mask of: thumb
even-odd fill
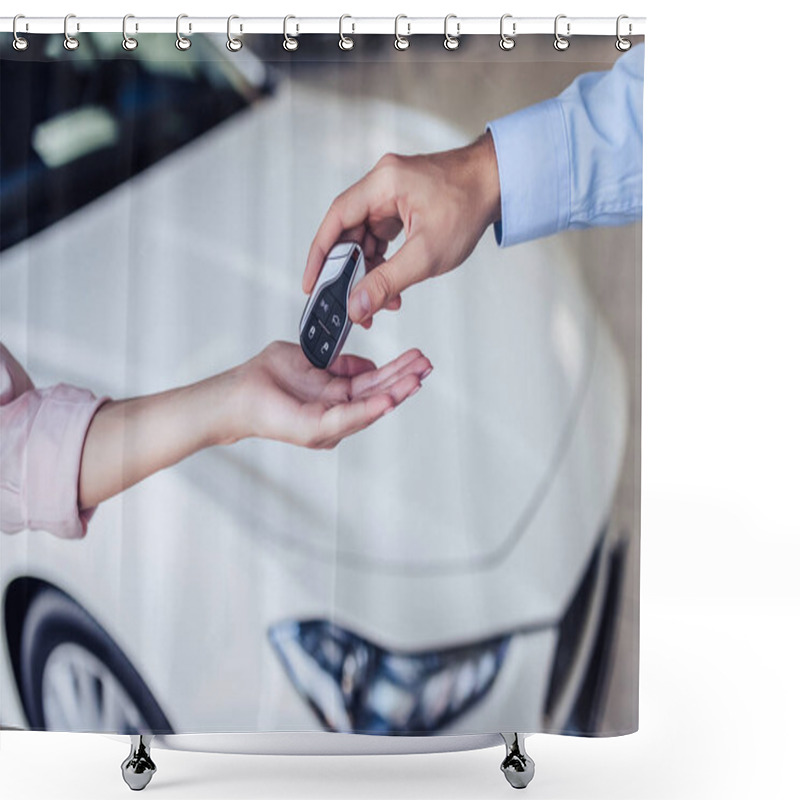
[[[391,258],[370,270],[367,274],[353,289],[349,305],[350,317],[353,322],[358,323],[366,321],[379,310],[387,307],[390,301],[410,286],[418,282],[432,272],[426,259],[426,249],[418,236],[406,241]]]

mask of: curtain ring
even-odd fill
[[[66,50],[73,51],[79,47],[79,43],[78,39],[69,35],[68,30],[68,23],[71,18],[75,18],[76,14],[66,14],[64,21],[64,40],[63,45]],[[77,29],[79,31],[79,25]]]
[[[504,24],[506,19],[512,18],[512,14],[504,14],[500,20],[500,38],[499,45],[502,50],[508,51],[514,48],[515,44],[515,39],[513,38],[516,34],[516,23],[512,21],[512,33],[509,37],[504,31]]]
[[[410,23],[407,23],[407,32],[406,36],[401,36],[399,32],[399,23],[400,19],[408,19],[406,15],[402,14],[395,17],[395,38],[394,47],[399,51],[405,51],[410,45],[410,40],[406,37],[410,36]]]
[[[288,21],[296,19],[297,18],[291,15],[287,15],[284,19],[284,23],[283,27],[284,37],[283,48],[288,51],[293,51],[297,50],[299,44],[297,39],[289,36],[288,34],[287,27]],[[299,32],[299,24],[297,27],[297,32]]]
[[[341,50],[346,51],[353,49],[354,45],[354,40],[343,33],[343,24],[345,19],[353,19],[349,14],[345,14],[340,17],[339,24],[339,35],[340,37],[338,45]],[[354,23],[351,23],[351,32],[354,32],[355,28]]]
[[[555,49],[559,51],[565,51],[569,46],[569,40],[561,36],[558,30],[558,24],[560,19],[565,19],[568,17],[564,14],[560,14],[555,17],[554,28],[554,36],[555,34],[554,45]],[[570,36],[570,23],[568,20],[567,25],[567,36]]]
[[[629,19],[628,15],[620,15],[617,19],[616,30],[617,40],[615,44],[616,49],[621,52],[624,52],[630,49],[631,45],[630,40],[621,36],[620,29],[620,24],[623,19]],[[632,31],[632,25],[629,21],[628,26],[628,35],[631,35]]]
[[[449,14],[445,17],[444,24],[444,39],[443,44],[446,49],[450,51],[456,50],[459,47],[460,23],[457,19],[457,15],[453,14]],[[448,31],[448,23],[450,19],[456,19],[456,36],[451,36]]]
[[[181,19],[189,17],[187,14],[179,14],[176,19],[176,40],[175,44],[176,48],[182,51],[188,50],[191,45],[191,40],[183,36],[180,31],[180,25]],[[191,31],[191,24],[188,29]]]
[[[123,17],[122,28],[122,35],[123,37],[121,45],[124,50],[131,51],[135,49],[138,45],[138,39],[128,36],[127,31],[127,20],[135,17],[131,14],[127,14]],[[137,31],[138,29],[138,23],[137,25]]]
[[[236,15],[229,15],[227,23],[227,38],[226,47],[231,52],[237,52],[242,48],[243,44],[242,40],[232,36],[231,31],[231,21],[240,18]]]
[[[19,14],[14,17],[12,26],[13,38],[12,44],[15,50],[19,52],[25,51],[28,47],[29,43],[27,39],[18,35],[17,28],[17,21],[20,19],[25,19],[24,15]],[[26,28],[27,30],[27,23]]]

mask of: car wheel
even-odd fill
[[[33,600],[23,623],[20,662],[21,696],[30,727],[34,730],[80,731],[125,734],[148,733],[172,733],[171,726],[141,677],[111,637],[87,611],[61,591],[50,588],[41,591]]]

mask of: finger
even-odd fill
[[[377,254],[378,241],[374,235],[369,232],[366,232],[363,239],[362,247],[366,261],[371,263]]]
[[[339,242],[356,242],[363,247],[367,232],[365,223],[352,228],[350,228],[342,231],[337,240]]]
[[[371,258],[365,258],[365,266],[367,272],[381,265],[385,260],[382,255],[376,255]]]
[[[417,374],[411,374],[398,379],[385,390],[392,398],[395,404],[398,405],[421,389],[422,382]]]
[[[356,241],[362,243],[367,233],[366,224],[363,222],[355,226],[344,229],[341,233],[339,238],[342,240],[351,241]]]
[[[398,213],[387,214],[379,216],[373,213],[368,223],[370,231],[378,239],[386,242],[387,248],[389,242],[393,241],[396,237],[404,228],[404,224],[402,219]],[[394,207],[396,210],[396,203]]]
[[[328,367],[328,372],[336,376],[345,377],[351,377],[371,371],[377,370],[376,364],[372,361],[353,354],[342,354]]]
[[[328,381],[319,397],[327,403],[332,404],[362,399],[376,394],[389,393],[394,397],[394,389],[396,384],[408,376],[412,376],[421,383],[430,373],[433,368],[430,361],[424,356],[420,356],[402,365],[394,371],[387,373],[383,380],[365,387],[359,385],[351,379],[344,377],[338,377]]]
[[[422,356],[405,366],[379,383],[369,387],[361,394],[354,393],[354,398],[359,398],[389,391],[399,382],[409,377],[413,378],[420,383],[429,375],[433,368],[429,360]]]
[[[396,296],[388,300],[385,306],[386,309],[394,311],[399,310],[401,306],[401,295],[396,295]]]
[[[352,385],[354,396],[358,396],[368,389],[381,383],[394,375],[404,367],[423,355],[419,349],[414,348],[407,351],[392,361],[373,372],[364,373],[353,378]]]
[[[312,389],[305,392],[303,396],[307,401],[321,399],[328,405],[346,402],[356,399],[362,399],[373,394],[381,393],[384,387],[401,376],[411,372],[421,375],[427,368],[432,369],[429,362],[422,356],[414,361],[401,363],[400,368],[395,371],[385,370],[381,373],[384,377],[371,384],[367,383],[369,377],[379,373],[372,362],[353,356],[343,356],[339,358],[352,358],[361,362],[351,376],[343,374],[330,378],[331,365],[327,374],[319,369],[312,371],[323,380],[315,383]],[[361,382],[353,380],[362,375]]]
[[[422,384],[419,376],[415,374],[408,374],[396,380],[382,392],[347,404],[346,408],[356,406],[360,403],[377,403],[372,410],[368,405],[365,410],[349,415],[340,416],[342,427],[337,428],[330,439],[322,446],[334,446],[342,438],[361,430],[391,411],[420,390]],[[346,406],[338,406],[325,413],[329,413],[338,408],[342,408]]]
[[[394,405],[391,396],[387,394],[382,394],[363,399],[337,405],[327,410],[320,418],[318,429],[318,439],[322,442],[336,441],[365,427],[378,419]]]
[[[370,390],[380,389],[388,384],[387,383],[405,375],[414,373],[419,375],[426,374],[432,370],[432,365],[428,358],[422,354],[417,350],[415,356],[406,358],[398,359],[398,364],[390,370],[384,372],[380,371],[366,375],[361,379],[363,386],[359,386],[359,389]],[[376,376],[380,375],[378,380],[371,381],[372,375]]]
[[[410,373],[390,380],[380,386],[370,390],[358,399],[362,399],[387,394],[392,397],[394,403],[399,404],[414,391],[422,385],[422,381],[418,373]]]
[[[302,282],[303,291],[309,293],[313,287],[329,251],[339,239],[343,231],[365,224],[369,214],[373,189],[375,185],[371,172],[336,198],[331,205],[320,226],[310,247]]]
[[[349,309],[352,321],[358,323],[371,316],[386,305],[388,301],[410,286],[433,272],[428,249],[419,236],[407,240],[399,250],[388,260],[368,272],[354,288],[350,296]]]

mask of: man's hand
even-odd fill
[[[302,282],[303,291],[310,294],[329,250],[340,240],[358,241],[363,246],[368,273],[353,289],[350,317],[353,321],[369,327],[374,314],[383,307],[394,311],[400,307],[401,292],[411,285],[459,266],[471,253],[488,225],[500,218],[500,191],[496,160],[491,134],[486,133],[471,145],[444,152],[413,156],[385,155],[367,175],[334,200],[311,245]],[[384,259],[388,245],[402,229],[405,233],[405,242],[389,260]]]

